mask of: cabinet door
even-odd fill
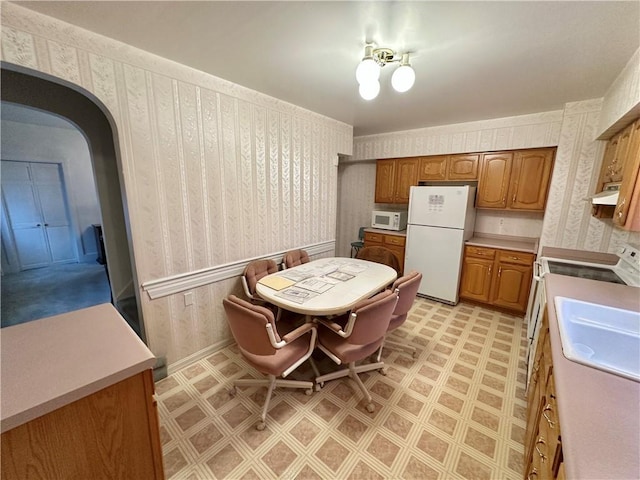
[[[394,203],[409,203],[409,195],[411,186],[417,185],[419,162],[419,158],[408,158],[396,160],[396,181],[395,188]]]
[[[449,157],[448,178],[450,180],[476,180],[478,177],[479,154],[471,154],[467,155],[453,155]]]
[[[508,208],[513,209],[535,211],[544,211],[551,177],[554,149],[539,149],[515,152],[512,169],[508,199]]]
[[[378,160],[376,164],[376,175],[375,198],[375,203],[393,203],[394,199],[396,159],[387,159],[385,160]]]
[[[596,193],[602,191],[604,184],[612,181],[612,173],[615,169],[614,165],[616,157],[616,153],[620,138],[620,134],[617,134],[608,141],[605,150],[601,167]]]
[[[640,230],[640,152],[640,118],[632,126],[627,155],[624,164],[624,169],[622,177],[622,183],[620,189],[618,203],[614,212],[613,223],[626,229],[636,231]]]
[[[480,176],[479,180],[478,193],[476,205],[479,208],[496,208],[505,209],[507,205],[507,196],[513,156],[513,152],[502,152],[502,153],[483,154]]]
[[[493,260],[465,256],[463,263],[459,296],[465,298],[488,303],[489,299],[493,266]]]
[[[530,284],[532,279],[532,266],[509,264],[499,262],[497,265],[496,279],[495,277],[492,299],[493,304],[499,306],[515,310],[522,312],[526,311],[527,302]]]
[[[446,180],[448,160],[450,156],[444,155],[440,155],[438,156],[432,156],[422,157],[420,160],[418,179],[420,181],[441,181]]]

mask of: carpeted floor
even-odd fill
[[[74,263],[29,270],[17,273],[3,275],[1,279],[1,290],[0,319],[2,327],[14,325],[111,301],[110,289],[104,266],[98,264]]]
[[[307,397],[302,390],[275,389],[264,432],[254,429],[263,403],[266,388],[240,388],[234,398],[226,392],[236,378],[261,376],[245,363],[236,346],[232,345],[173,374],[156,384],[166,475],[168,479],[394,479],[522,479],[523,448],[526,420],[525,377],[526,329],[521,318],[462,303],[454,307],[419,298],[415,303],[408,320],[396,335],[420,349],[415,360],[405,353],[384,351],[389,373],[385,376],[375,372],[361,375],[377,406],[374,413],[367,413],[361,393],[353,381],[346,378],[327,382],[322,390]],[[306,366],[296,374],[312,378],[311,368]],[[333,367],[332,361],[320,362],[321,372]]]

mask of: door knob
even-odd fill
[[[42,225],[38,223],[36,226],[39,227]]]

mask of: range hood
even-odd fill
[[[605,185],[603,191],[596,194],[589,198],[589,199],[593,205],[609,205],[613,206],[617,205],[620,187],[620,183],[610,183]]]

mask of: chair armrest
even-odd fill
[[[346,327],[330,320],[331,319],[315,317],[314,321],[323,325],[330,330],[344,338],[350,336],[353,326],[351,320],[351,314],[347,320]],[[337,317],[340,318],[345,318],[343,317]]]
[[[280,338],[286,343],[290,343],[301,336],[316,328],[315,324],[309,323],[305,323]]]

